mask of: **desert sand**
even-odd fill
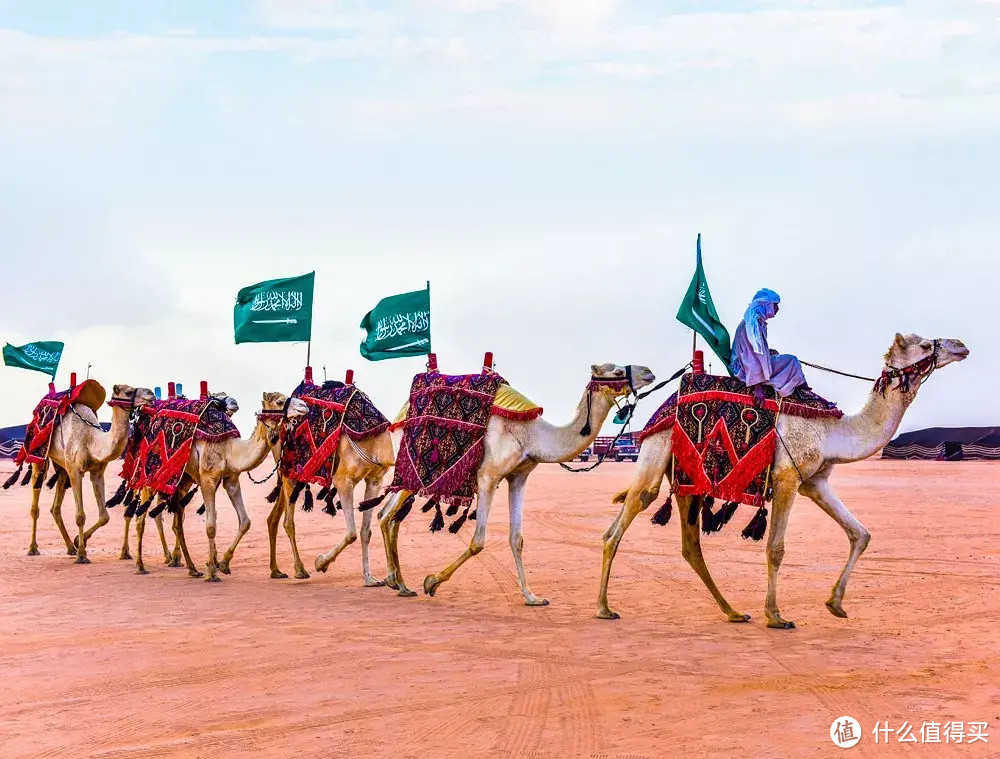
[[[611,584],[611,605],[624,617],[615,623],[595,619],[601,535],[617,511],[609,496],[629,481],[632,464],[608,464],[591,474],[572,475],[543,465],[528,484],[524,556],[532,589],[553,602],[546,608],[526,608],[518,591],[507,536],[505,492],[499,493],[486,549],[432,597],[400,598],[386,588],[361,588],[359,546],[350,546],[328,573],[303,581],[268,578],[264,486],[243,485],[254,524],[235,557],[232,574],[214,586],[163,565],[155,529],[146,529],[147,576],[136,576],[133,563],[117,560],[123,520],[120,507],[89,544],[90,566],[77,566],[66,554],[48,511],[52,493],[45,490],[39,528],[40,557],[27,557],[29,490],[21,487],[0,494],[0,660],[4,693],[0,721],[0,756],[9,759],[81,757],[479,757],[839,756],[828,734],[833,719],[850,714],[865,733],[853,756],[995,756],[1000,742],[1000,470],[999,464],[871,461],[840,468],[833,478],[841,496],[874,536],[847,589],[848,620],[833,618],[823,605],[847,555],[847,536],[811,502],[800,498],[793,511],[779,589],[782,614],[799,625],[795,631],[768,630],[762,621],[766,578],[764,545],[743,541],[738,533],[754,511],[744,506],[723,533],[704,538],[706,560],[733,606],[752,615],[750,624],[728,624],[680,553],[677,517],[660,529],[640,515],[623,542]],[[413,587],[460,553],[471,532],[429,534],[429,517],[415,509],[402,528],[400,546],[405,579]],[[989,745],[874,744],[873,726],[888,719],[894,727],[931,721],[989,721]],[[318,511],[297,514],[299,542],[306,564],[341,538],[344,520]],[[205,562],[204,522],[193,510],[186,524],[197,563]],[[220,546],[233,536],[235,515],[225,499],[220,506]],[[291,554],[283,530],[279,532],[279,565],[288,572]],[[372,540],[374,571],[385,572],[378,530]],[[88,519],[97,515],[87,488]]]

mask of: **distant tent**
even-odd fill
[[[982,427],[980,428],[930,428],[903,434],[893,440],[883,449],[882,457],[889,459],[923,459],[955,461],[959,460],[982,459],[1000,460],[1000,427]]]

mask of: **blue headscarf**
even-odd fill
[[[755,294],[744,315],[743,319],[747,336],[755,351],[759,354],[765,353],[764,322],[775,315],[775,307],[780,301],[780,295],[769,289],[763,288]]]

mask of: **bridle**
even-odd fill
[[[584,425],[581,429],[579,434],[583,437],[589,436],[592,432],[591,421],[590,422],[593,396],[594,392],[600,392],[611,391],[617,407],[617,399],[624,393],[624,397],[636,396],[632,374],[632,368],[629,364],[625,369],[625,378],[606,378],[592,375],[591,380],[587,387],[588,392],[587,399],[587,417]],[[627,413],[630,419],[634,404],[625,404],[629,409]]]
[[[262,409],[256,413],[256,419],[267,427],[271,434],[269,441],[272,446],[278,443],[281,436],[280,425],[284,422],[288,420],[288,410],[292,396],[287,396],[281,409]]]
[[[900,368],[887,367],[875,382],[873,392],[879,392],[885,397],[887,390],[891,388],[893,380],[899,380],[895,388],[905,393],[910,391],[915,380],[919,386],[936,370],[940,346],[939,340],[934,339],[932,351],[929,355],[910,365]]]

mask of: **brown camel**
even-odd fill
[[[844,529],[850,540],[850,554],[825,606],[837,617],[847,617],[841,605],[851,571],[870,540],[869,532],[838,498],[828,480],[835,464],[862,460],[881,450],[893,437],[922,383],[937,369],[966,358],[969,352],[961,341],[949,339],[928,340],[918,336],[897,334],[886,355],[882,376],[860,413],[839,418],[810,419],[783,415],[778,418],[777,430],[785,444],[778,446],[773,468],[773,503],[767,546],[768,584],[765,612],[768,628],[794,629],[794,623],[781,618],[776,596],[778,571],[784,554],[784,540],[790,511],[797,492],[807,496]],[[604,535],[602,576],[598,604],[598,616],[606,620],[620,617],[608,607],[607,590],[613,560],[623,535],[634,518],[656,498],[671,459],[671,433],[670,429],[648,436],[641,445],[638,463],[629,489],[614,498],[624,506]],[[715,585],[702,556],[697,519],[701,499],[678,497],[683,556],[697,573],[731,622],[747,622],[750,616],[734,610]],[[689,524],[688,510],[696,509],[695,519]]]

